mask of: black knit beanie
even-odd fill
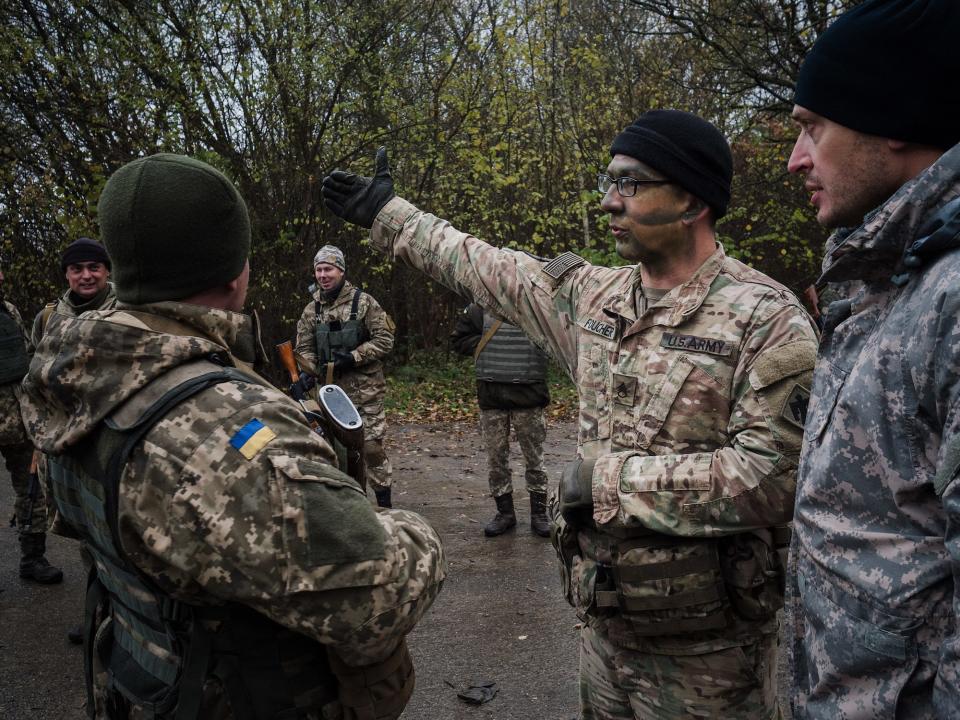
[[[111,261],[103,245],[93,239],[81,237],[67,246],[61,256],[61,271],[65,272],[69,265],[84,262],[98,262],[104,264],[109,271],[111,267]]]
[[[124,302],[137,304],[180,299],[231,281],[241,274],[250,252],[250,227],[246,205],[234,186],[222,173],[202,161],[176,154],[158,154],[136,160],[120,168],[107,181],[98,204],[101,236],[114,264],[114,281],[118,298]]]
[[[960,55],[956,45],[960,32],[960,2],[956,0],[870,0],[841,15],[817,40],[801,66],[794,98],[796,104],[846,127],[863,133],[947,149],[960,141],[960,97],[954,85],[960,72]]]
[[[610,149],[611,155],[624,154],[647,164],[710,206],[717,220],[725,214],[729,203],[733,166],[732,155],[727,141],[714,125],[691,113],[675,110],[652,110],[643,114],[616,137]]]

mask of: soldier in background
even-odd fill
[[[323,180],[324,202],[335,214],[372,229],[371,242],[518,327],[556,359],[576,382],[580,405],[578,456],[563,473],[555,538],[567,597],[584,621],[580,639],[580,694],[583,720],[722,718],[772,718],[776,713],[776,612],[782,604],[783,568],[777,550],[787,540],[784,526],[791,518],[805,407],[816,347],[815,327],[792,293],[768,277],[726,256],[716,237],[715,222],[727,212],[733,163],[728,143],[716,127],[690,113],[666,110],[645,113],[613,140],[610,163],[597,181],[618,254],[637,265],[617,268],[594,267],[569,251],[550,261],[491,246],[395,196],[384,149],[379,152],[374,178],[338,171]]]
[[[544,409],[550,401],[546,380],[548,358],[518,328],[493,317],[474,302],[464,309],[451,336],[455,348],[460,354],[474,356],[481,428],[488,456],[490,490],[497,507],[497,514],[483,529],[487,537],[497,536],[516,526],[516,519],[509,461],[509,440],[512,427],[524,458],[526,486],[530,497],[530,524],[535,533],[542,537],[549,537],[549,525],[546,515],[547,476],[543,464],[543,444],[546,433]]]
[[[953,0],[890,0],[863,2],[839,18],[818,39],[799,70],[793,116],[800,130],[787,169],[803,176],[820,224],[835,231],[827,242],[820,282],[838,294],[826,311],[799,473],[788,589],[787,633],[795,719],[816,718],[929,720],[960,717],[960,643],[958,637],[960,578],[960,143],[960,97],[953,88],[960,69],[955,39],[960,35],[960,4]]]
[[[342,387],[356,406],[364,422],[364,455],[367,477],[373,487],[378,506],[392,508],[392,468],[383,443],[386,426],[384,403],[386,388],[382,360],[394,347],[395,324],[373,296],[352,285],[345,277],[346,267],[344,255],[340,249],[327,244],[317,252],[313,261],[316,284],[310,287],[314,299],[305,306],[297,326],[296,351],[311,367],[305,368],[298,383],[291,387],[291,393],[300,400],[314,385],[334,383]]]
[[[21,554],[19,565],[19,577],[43,584],[56,584],[62,581],[62,572],[48,562],[45,556],[48,513],[39,479],[35,471],[31,472],[32,447],[24,429],[19,406],[20,384],[28,369],[32,352],[21,317],[15,306],[3,298],[4,273],[0,268],[0,452],[10,475],[15,495],[14,522],[18,531]]]
[[[81,237],[68,245],[61,255],[60,266],[68,285],[67,289],[57,301],[49,303],[37,314],[32,325],[31,340],[35,348],[39,344],[46,323],[53,312],[75,316],[87,311],[113,308],[116,298],[113,286],[109,281],[111,268],[111,263],[106,251],[100,243],[90,238]]]
[[[113,284],[109,282],[111,263],[106,251],[100,243],[90,238],[81,237],[68,245],[61,254],[60,268],[65,277],[68,287],[59,300],[47,304],[35,317],[31,333],[31,341],[34,347],[39,345],[47,323],[54,312],[69,316],[76,316],[86,311],[111,309],[116,303],[116,296]],[[52,533],[69,535],[69,529],[60,522],[46,470],[46,457],[36,452],[36,464],[38,476],[42,482]],[[82,644],[83,634],[82,623],[68,630],[67,636],[72,644]],[[81,561],[86,572],[90,571],[93,561],[82,542],[80,548]]]
[[[354,479],[335,468],[333,449],[309,427],[298,405],[252,370],[259,345],[250,316],[241,313],[249,280],[250,226],[246,205],[231,182],[210,165],[181,155],[159,154],[129,162],[108,179],[97,207],[103,240],[113,263],[118,306],[76,317],[53,313],[22,389],[23,422],[36,446],[46,453],[58,508],[95,557],[96,574],[88,588],[84,645],[89,715],[96,718],[316,718],[399,717],[412,691],[414,676],[405,638],[438,594],[446,572],[440,539],[422,518],[406,511],[375,511]]]

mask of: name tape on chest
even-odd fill
[[[608,339],[612,339],[616,333],[616,328],[613,324],[600,320],[589,318],[580,322],[580,327],[592,333],[599,335]]]
[[[734,348],[733,343],[720,339],[710,338],[691,335],[685,335],[669,333],[663,333],[659,346],[671,349],[698,352],[721,356],[728,356],[732,353]]]
[[[238,430],[230,440],[230,445],[239,451],[247,460],[251,459],[271,441],[277,437],[272,430],[257,419],[252,419]]]

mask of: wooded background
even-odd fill
[[[239,0],[91,0],[3,0],[0,27],[0,256],[7,279],[4,292],[28,318],[65,287],[57,259],[64,246],[80,235],[98,237],[96,203],[106,178],[121,165],[142,155],[165,151],[189,154],[215,165],[234,180],[249,205],[254,235],[249,309],[259,310],[267,344],[292,336],[312,279],[311,256],[325,242],[341,246],[348,259],[348,278],[373,293],[398,323],[398,360],[413,350],[442,346],[463,300],[405,268],[393,265],[367,245],[366,233],[343,225],[323,208],[318,191],[322,177],[337,166],[370,174],[376,146],[388,146],[398,195],[490,242],[550,257],[569,248],[597,263],[617,264],[594,180],[608,162],[610,142],[621,129],[648,108],[689,109],[715,122],[731,140],[736,164],[731,211],[718,228],[727,251],[799,291],[816,277],[825,233],[815,222],[800,181],[785,172],[795,131],[789,119],[794,79],[804,54],[830,20],[855,2],[839,0]]]

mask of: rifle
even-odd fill
[[[305,416],[312,429],[325,437],[330,441],[350,476],[359,483],[362,489],[366,491],[365,464],[363,452],[364,438],[363,421],[354,404],[340,386],[328,384],[318,388],[317,397],[319,413],[309,409],[303,399],[298,401]],[[292,383],[298,382],[300,374],[290,340],[275,346],[282,365],[287,371]]]

